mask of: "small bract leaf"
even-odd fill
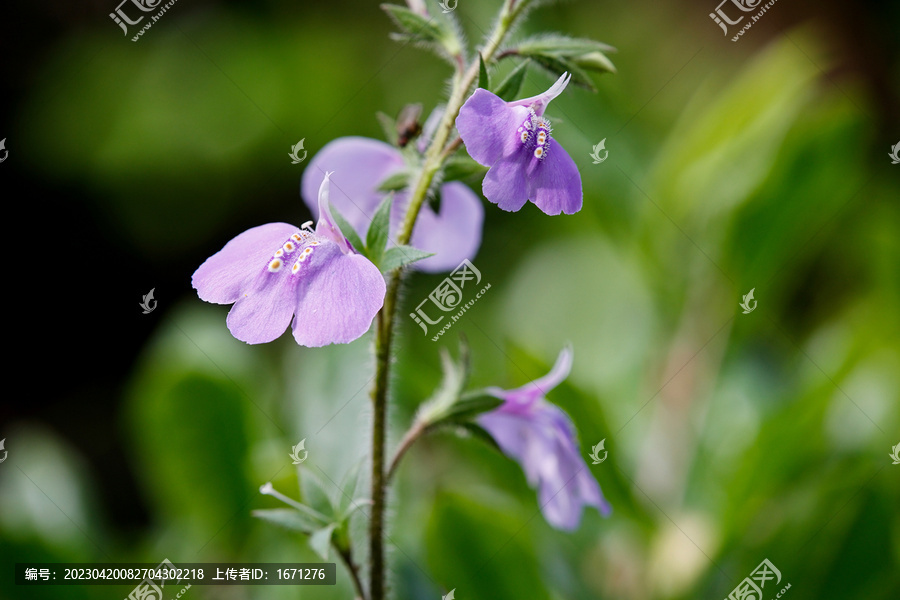
[[[384,179],[377,187],[377,191],[388,192],[402,190],[409,186],[409,181],[411,173],[405,170],[402,170],[391,175]]]
[[[329,552],[331,545],[332,535],[337,525],[335,522],[327,526],[316,531],[310,535],[309,541],[309,545],[311,549],[324,559],[328,559]]]
[[[388,240],[390,213],[391,206],[393,201],[393,194],[386,197],[381,203],[375,213],[369,227],[366,238],[366,248],[369,259],[377,265],[380,264]]]
[[[406,245],[389,248],[383,255],[380,265],[382,272],[387,272],[405,266],[434,255],[434,254]]]
[[[398,141],[398,135],[396,121],[391,117],[385,113],[379,111],[376,113],[376,117],[384,133],[386,141],[387,141],[391,144],[396,146]]]
[[[562,56],[570,57],[587,54],[593,52],[617,52],[614,47],[597,41],[581,38],[575,38],[559,34],[542,34],[525,39],[517,44],[517,50],[522,54],[532,53],[543,54],[556,54]]]
[[[607,56],[601,52],[596,51],[573,58],[573,62],[580,67],[590,70],[600,72],[607,72],[616,73],[616,68]]]
[[[347,222],[334,205],[329,203],[332,216],[344,236],[356,252],[361,253],[365,253],[365,247],[360,237],[353,227]]]
[[[482,175],[487,172],[488,168],[476,162],[467,155],[463,156],[456,156],[448,160],[445,164],[442,181],[446,182],[463,179],[476,175]]]
[[[321,523],[307,515],[301,513],[293,509],[285,508],[283,509],[265,509],[255,510],[251,512],[252,516],[259,518],[287,529],[304,533],[309,534],[322,527],[323,523]]]
[[[512,70],[500,84],[495,91],[496,95],[505,101],[509,102],[515,99],[519,95],[527,70],[529,60],[523,60],[516,68]]]
[[[479,74],[478,87],[488,90],[490,89],[490,85],[489,76],[482,56],[479,53]]]
[[[573,62],[569,59],[547,54],[531,54],[530,56],[535,62],[548,71],[556,78],[567,72],[571,75],[573,83],[579,86],[595,92],[596,89],[593,83],[585,72]]]
[[[411,37],[414,41],[435,42],[440,42],[445,33],[441,29],[440,25],[435,20],[427,18],[403,6],[391,4],[384,4],[380,7],[385,10],[398,27]]]
[[[482,393],[478,393],[464,396],[449,409],[445,413],[444,420],[453,421],[465,421],[470,420],[484,413],[489,412],[497,408],[503,404],[503,400],[491,395]]]

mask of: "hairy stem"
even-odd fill
[[[372,469],[372,509],[369,527],[370,557],[370,573],[369,600],[385,600],[385,588],[384,516],[388,475],[385,471],[385,445],[391,346],[394,332],[394,320],[403,270],[398,268],[389,274],[384,304],[377,317],[375,346],[376,368],[375,382],[371,395],[373,403]],[[476,58],[467,70],[457,69],[452,81],[452,90],[445,112],[426,153],[422,168],[412,186],[408,208],[396,239],[397,244],[404,245],[409,243],[415,223],[432,182],[451,152],[444,152],[457,116],[479,75],[479,62]],[[514,7],[514,0],[506,0],[494,29],[480,53],[486,63],[491,60],[526,2]]]
[[[395,472],[402,458],[407,451],[426,431],[426,427],[421,423],[416,423],[405,435],[401,441],[388,469],[386,477],[388,484]]]
[[[355,563],[349,550],[343,550],[335,548],[351,575],[359,600],[365,600],[366,596],[359,572],[359,566]]]

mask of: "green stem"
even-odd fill
[[[370,579],[369,600],[385,600],[384,524],[387,477],[385,470],[385,446],[390,353],[394,330],[394,320],[403,270],[399,269],[389,273],[384,304],[377,317],[375,346],[376,368],[375,384],[371,395],[373,403],[372,470],[372,508],[369,529],[370,555]],[[459,111],[476,81],[479,73],[479,63],[476,58],[465,72],[458,68],[453,78],[451,95],[447,103],[446,111],[426,153],[421,171],[413,185],[407,212],[395,241],[399,245],[408,244],[419,213],[430,187],[448,156],[445,149]],[[497,23],[481,52],[485,64],[491,60],[527,1],[514,8],[515,0],[506,0]]]
[[[416,423],[405,435],[401,441],[389,466],[386,477],[388,484],[395,472],[402,458],[409,449],[420,437],[426,433],[426,428],[424,424],[420,423]]]
[[[366,597],[362,582],[359,576],[359,566],[354,561],[351,553],[349,549],[342,549],[335,547],[336,551],[344,563],[351,575],[359,600],[365,600]]]

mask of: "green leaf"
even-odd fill
[[[585,72],[573,62],[566,58],[551,55],[541,54],[532,54],[528,56],[539,65],[555,76],[558,77],[567,72],[572,76],[571,81],[575,84],[594,92],[597,91],[593,83]]]
[[[521,56],[529,57],[556,76],[568,71],[572,76],[572,83],[596,92],[595,86],[583,69],[601,72],[615,72],[615,68],[611,61],[605,56],[604,52],[614,52],[615,48],[605,44],[588,39],[574,38],[557,34],[534,36],[520,42],[514,51]]]
[[[377,265],[380,264],[388,239],[390,211],[393,200],[393,194],[386,197],[379,206],[370,224],[366,238],[366,248],[369,259]]]
[[[463,156],[456,156],[450,159],[445,163],[442,181],[446,182],[464,179],[476,175],[482,175],[487,172],[488,168],[476,162],[467,155]]]
[[[467,394],[446,411],[444,419],[450,421],[465,421],[470,420],[486,412],[492,411],[503,404],[503,400],[491,395],[481,392],[477,392],[473,394]]]
[[[486,430],[476,423],[471,421],[465,421],[463,422],[448,422],[443,425],[451,427],[457,435],[464,436],[470,436],[483,442],[498,451],[502,452],[502,450],[492,436]]]
[[[435,214],[441,214],[441,206],[443,197],[441,191],[441,185],[437,185],[432,187],[427,196],[426,200],[429,206]]]
[[[335,484],[322,478],[313,468],[302,468],[299,472],[303,507],[319,512],[323,523],[328,523],[334,521],[335,507],[335,501],[334,496]]]
[[[403,32],[391,34],[393,40],[412,42],[432,50],[442,57],[452,62],[462,52],[462,45],[458,29],[453,17],[428,17],[420,15],[406,7],[384,3],[381,7]]]
[[[616,68],[607,56],[600,51],[596,51],[573,58],[573,62],[580,67],[590,70],[600,72],[607,72],[616,73]]]
[[[380,111],[376,113],[376,117],[383,130],[386,139],[391,145],[398,146],[398,136],[396,123],[395,119]]]
[[[380,265],[382,272],[388,272],[401,267],[405,266],[434,255],[434,254],[406,245],[389,248],[383,255]]]
[[[356,493],[360,478],[361,470],[364,460],[359,460],[354,462],[352,466],[344,476],[339,487],[340,489],[336,504],[336,510],[338,518],[342,520],[350,513],[353,512],[353,504],[357,499]]]
[[[381,7],[395,23],[398,27],[406,33],[411,40],[421,42],[434,42],[441,43],[442,39],[446,34],[435,20],[427,18],[403,6],[391,4],[383,4]]]
[[[479,72],[478,87],[486,90],[490,90],[490,82],[489,77],[483,58],[479,52]]]
[[[411,174],[409,171],[403,170],[391,175],[384,179],[377,187],[377,191],[385,192],[398,191],[404,189],[409,186],[409,182]]]
[[[329,552],[331,545],[332,535],[337,525],[336,523],[332,523],[327,526],[316,531],[309,536],[309,544],[310,548],[325,560],[328,560]]]
[[[349,224],[335,207],[329,202],[330,210],[332,217],[345,237],[350,243],[354,250],[358,252],[364,252],[365,247],[360,237],[353,227]]]
[[[616,52],[615,48],[603,43],[588,39],[571,37],[559,34],[543,34],[529,38],[518,43],[516,49],[519,54],[541,54],[558,55],[564,57],[572,57],[597,52]]]
[[[494,93],[503,100],[509,102],[513,100],[519,95],[527,70],[530,61],[526,59],[519,64],[516,68],[511,71],[499,85]]]
[[[251,511],[252,516],[256,517],[287,529],[304,533],[308,535],[322,527],[322,523],[296,510],[287,508],[279,509],[263,509]]]
[[[427,427],[444,420],[453,407],[459,400],[467,382],[470,368],[468,347],[464,340],[460,344],[460,360],[455,362],[445,347],[441,349],[441,360],[443,375],[441,383],[429,399],[420,406],[415,419],[416,423]]]

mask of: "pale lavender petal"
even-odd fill
[[[535,96],[511,102],[509,106],[532,108],[538,116],[542,116],[550,102],[562,93],[571,79],[571,75],[567,73],[563,73],[553,85],[546,91]]]
[[[545,516],[550,523],[559,529],[572,530],[576,528],[580,520],[583,506],[594,506],[604,515],[608,515],[611,509],[603,497],[599,486],[591,474],[576,445],[574,428],[568,416],[560,409],[554,405],[542,401],[539,412],[541,421],[551,423],[554,430],[552,454],[557,458],[553,468],[545,470],[539,495],[539,499]]]
[[[504,453],[519,462],[531,486],[538,488],[538,496],[542,512],[549,523],[558,529],[571,530],[578,526],[584,506],[594,506],[604,515],[610,514],[610,508],[578,449],[575,429],[570,418],[560,408],[544,400],[544,394],[565,379],[571,369],[573,354],[571,348],[566,347],[560,353],[550,373],[519,389],[506,391],[498,388],[488,388],[486,392],[505,400],[504,404],[494,410],[479,417],[477,421],[494,439]]]
[[[533,156],[527,152],[517,152],[511,156],[501,159],[490,168],[483,181],[482,188],[485,197],[491,202],[497,204],[500,209],[507,211],[519,211],[528,200],[528,182],[526,178],[526,169]]]
[[[486,429],[505,455],[516,460],[522,468],[530,485],[534,487],[539,483],[540,469],[539,470],[540,457],[536,460],[531,460],[543,447],[530,419],[521,415],[497,411],[493,411],[483,415],[477,419],[479,425]]]
[[[573,350],[568,346],[561,350],[553,367],[548,374],[513,390],[504,391],[502,397],[510,404],[508,408],[529,406],[537,400],[544,397],[553,389],[566,379],[570,372],[573,360]]]
[[[509,155],[519,148],[520,141],[516,131],[528,115],[528,109],[523,107],[511,107],[499,97],[484,89],[478,88],[460,110],[456,120],[456,126],[470,156],[482,165],[490,166],[500,159]]]
[[[293,277],[297,278],[297,293],[293,335],[298,344],[310,347],[318,347],[334,343],[348,343],[360,337],[367,332],[377,312],[383,305],[386,287],[382,275],[376,266],[367,259],[357,254],[343,254],[336,244],[327,241],[316,247]]]
[[[249,344],[267,343],[277,339],[287,329],[294,311],[295,302],[293,288],[289,269],[283,266],[280,271],[275,273],[269,272],[265,261],[258,267],[258,272],[252,286],[243,291],[228,314],[226,324],[234,337]]]
[[[487,430],[504,453],[518,462],[522,468],[530,486],[538,488],[538,497],[542,512],[549,523],[558,529],[571,530],[578,526],[584,506],[594,506],[604,515],[609,514],[610,508],[577,449],[571,422],[561,409],[542,400],[527,414],[508,413],[501,410],[493,411],[480,417],[477,422]]]
[[[206,260],[192,275],[192,285],[202,300],[219,304],[229,304],[237,301],[244,289],[248,288],[276,250],[298,230],[295,226],[284,223],[272,223],[250,229],[240,234],[231,240],[218,252]]]
[[[560,144],[554,140],[553,144],[549,147],[543,159],[534,169],[529,180],[529,197],[543,212],[549,215],[557,215],[561,213],[573,214],[581,210],[583,198],[582,185],[580,174],[574,161]]]
[[[556,528],[567,531],[575,530],[580,520],[584,502],[579,493],[577,465],[566,454],[556,453],[557,464],[555,469],[547,472],[538,492],[538,499],[543,513],[548,522]]]
[[[301,195],[317,220],[319,216],[318,203],[318,191],[325,172],[335,171],[332,177],[331,203],[360,235],[364,236],[374,213],[385,193],[375,191],[377,186],[390,175],[404,169],[404,162],[399,150],[381,141],[360,137],[343,137],[328,143],[313,158],[304,172],[301,184]]]
[[[481,242],[484,213],[483,205],[477,195],[467,186],[459,182],[451,182],[441,186],[441,197],[440,214],[436,214],[428,205],[423,206],[415,226],[410,245],[436,255],[418,262],[414,266],[420,270],[432,273],[452,270],[465,259],[474,259]]]

